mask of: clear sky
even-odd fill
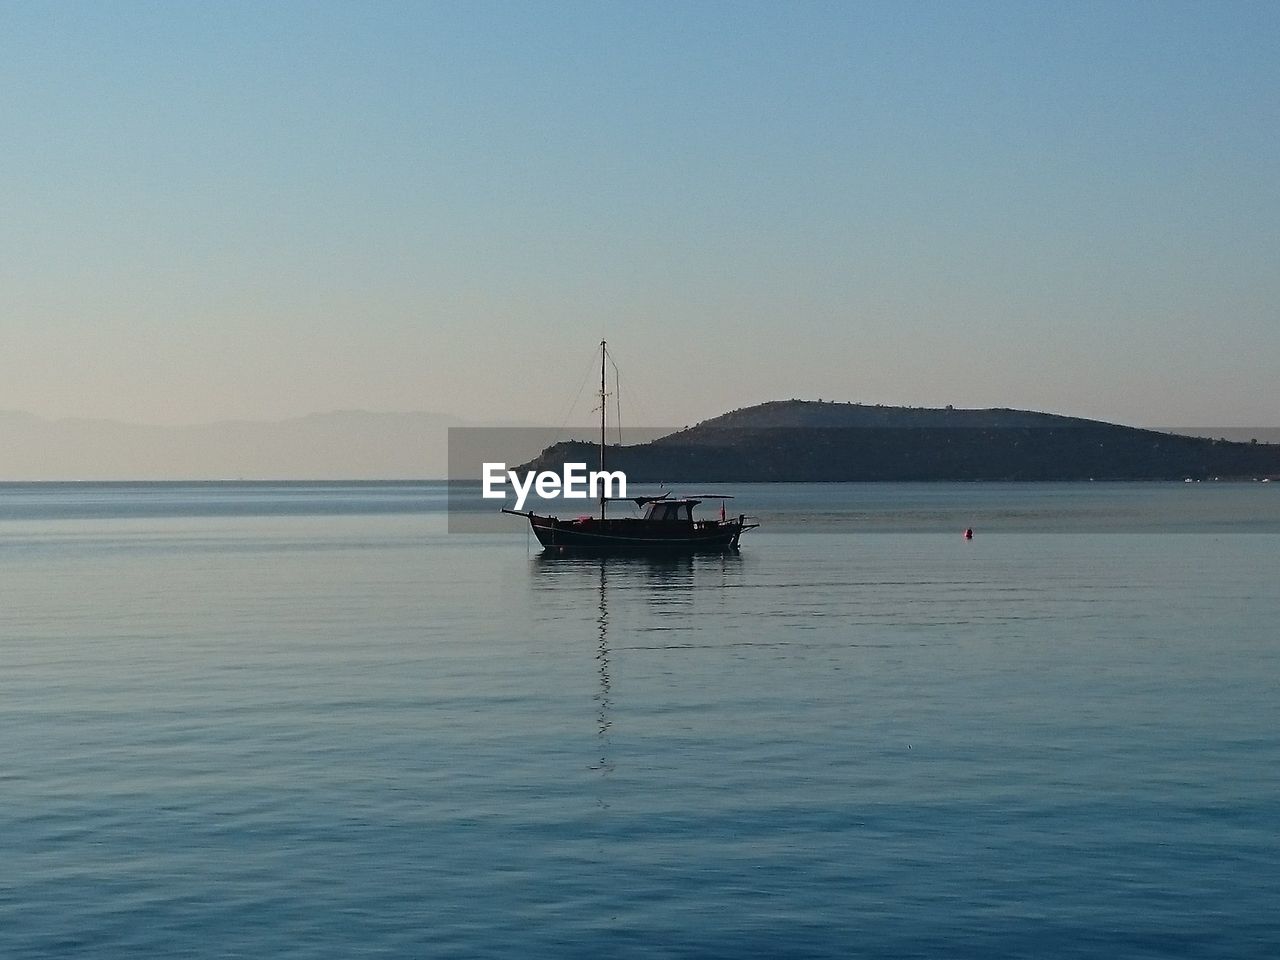
[[[160,423],[283,418],[327,409],[432,410],[479,418],[561,419],[604,334],[623,369],[624,416],[633,423],[684,424],[765,399],[803,397],[917,405],[1014,406],[1148,425],[1277,424],[1280,415],[1280,3],[1131,2],[414,3],[3,2],[0,15],[0,409]]]

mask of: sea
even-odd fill
[[[728,510],[760,518],[737,554],[671,558],[575,558],[543,555],[518,516],[492,533],[451,533],[444,483],[0,484],[0,959],[60,958],[1222,958],[1280,957],[1280,483],[740,485]]]

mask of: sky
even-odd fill
[[[764,400],[803,397],[890,404],[1020,407],[1142,425],[1280,425],[1280,4],[1145,2],[457,2],[31,2],[0,4],[0,410],[158,424],[286,418],[330,410],[433,411],[474,419],[558,421],[590,407],[575,398],[603,336],[621,369],[624,416],[632,424],[681,425]]]

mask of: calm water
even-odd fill
[[[738,556],[666,560],[546,560],[530,550],[518,517],[504,536],[448,534],[438,485],[241,485],[0,485],[0,957],[1274,957],[1280,954],[1280,484],[792,487],[747,489],[739,504],[765,521]]]

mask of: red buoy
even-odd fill
[[[973,532],[972,528],[967,528],[964,532],[964,539],[969,540],[973,539]]]

